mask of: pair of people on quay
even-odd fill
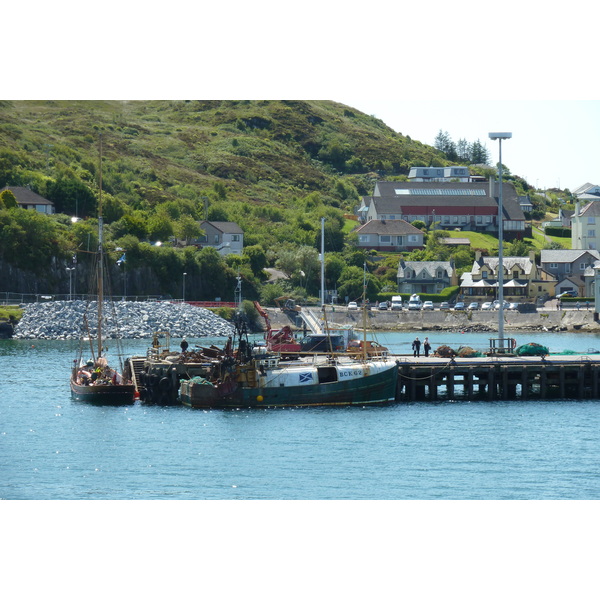
[[[420,357],[421,345],[423,345],[424,356],[428,358],[431,346],[427,336],[422,344],[418,337],[416,337],[412,344],[413,354],[414,357]]]

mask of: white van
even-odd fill
[[[402,310],[402,297],[400,296],[393,296],[391,299],[391,309],[392,311],[397,310]]]

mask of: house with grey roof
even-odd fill
[[[533,209],[533,205],[530,199],[530,195],[520,195],[519,194],[518,199],[519,204],[524,212],[531,212]]]
[[[399,293],[415,294],[424,293],[439,293],[445,288],[453,285],[457,285],[458,281],[453,261],[407,261],[401,260],[399,264],[397,275],[398,289]]]
[[[498,204],[499,184],[495,182],[387,182],[376,182],[373,197],[363,198],[357,213],[361,222],[367,222],[371,220],[404,220],[410,223],[419,219],[427,224],[438,223],[440,228],[491,233],[498,233]],[[510,182],[503,182],[503,224],[504,236],[507,240],[523,238],[530,231],[530,227],[518,202],[516,190]]]
[[[236,223],[215,221],[202,221],[200,225],[205,234],[193,242],[195,246],[203,247],[213,247],[223,256],[230,254],[242,255],[243,250],[244,232]]]
[[[584,203],[586,202],[600,200],[600,185],[593,184],[588,182],[578,188],[572,192],[575,197],[581,202]]]
[[[22,208],[29,210],[34,210],[41,213],[49,214],[53,214],[55,211],[54,203],[38,194],[26,187],[14,186],[6,186],[0,190],[0,193],[6,190],[11,191],[15,197],[18,205]]]
[[[583,296],[591,295],[592,281],[586,278],[593,274],[593,264],[600,259],[600,252],[596,250],[568,249],[548,250],[542,249],[540,259],[540,266],[558,280],[554,294],[572,290]]]
[[[393,220],[371,220],[352,231],[358,235],[357,247],[382,251],[391,251],[395,252],[404,251],[410,251],[423,248],[424,240],[423,232],[404,220],[395,219]]]
[[[557,280],[549,273],[535,264],[535,252],[531,251],[527,257],[503,257],[503,294],[506,300],[511,298],[515,300],[532,299],[554,295],[554,291]],[[461,277],[460,287],[462,296],[484,299],[491,299],[497,297],[499,273],[499,257],[482,256],[481,251],[477,251],[471,271],[464,273]]]

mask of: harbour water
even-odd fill
[[[466,500],[597,499],[600,495],[600,400],[504,401],[452,402],[401,404],[386,407],[265,410],[202,411],[179,407],[148,406],[138,403],[128,407],[98,407],[72,401],[67,380],[77,342],[32,340],[0,340],[0,458],[2,465],[0,498],[14,500],[136,500],[167,499],[208,500]],[[537,342],[556,352],[567,350],[585,352],[600,349],[600,335],[583,333],[517,334],[518,343]],[[490,334],[428,333],[434,348],[439,345],[485,347]],[[395,353],[408,353],[414,334],[381,332],[376,339]],[[125,356],[144,354],[150,340],[124,340]],[[191,339],[191,345],[210,341]],[[209,340],[222,346],[224,339]]]

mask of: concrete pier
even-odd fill
[[[397,399],[405,402],[453,400],[514,400],[559,399],[599,399],[600,355],[564,355],[566,356],[460,358],[448,359],[435,357],[425,358],[416,358],[405,356],[393,356],[399,364]]]

